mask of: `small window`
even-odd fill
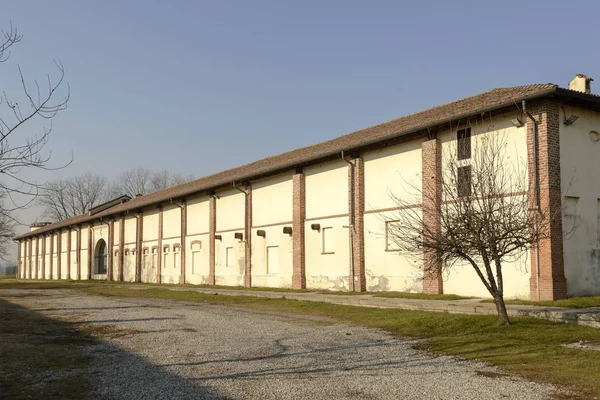
[[[267,261],[266,270],[267,274],[274,274],[278,273],[279,269],[279,246],[269,246],[266,248],[267,252]]]
[[[397,241],[396,232],[399,227],[399,221],[385,221],[386,247],[386,251],[400,251],[401,249]]]
[[[472,192],[471,179],[471,166],[465,166],[457,168],[457,191],[459,197],[467,197],[471,196]]]
[[[457,142],[458,160],[463,160],[471,158],[471,128],[466,128],[461,130],[457,131]]]
[[[157,248],[153,248],[152,250],[151,259],[151,268],[156,268],[157,264],[158,253],[158,249]]]
[[[322,229],[322,254],[332,254],[334,253],[333,246],[332,227],[325,227],[323,228]]]
[[[227,247],[225,257],[226,255],[226,267],[233,267],[234,265],[234,248],[232,247]]]
[[[573,233],[579,222],[580,211],[579,210],[579,197],[570,196],[566,196],[564,200],[564,228],[567,233]]]
[[[181,247],[178,246],[174,247],[173,258],[173,266],[175,269],[179,269],[180,267],[180,260],[181,262],[180,255],[180,248]]]
[[[168,247],[164,247],[163,250],[163,262],[162,266],[163,268],[167,268],[168,261],[169,257],[168,258],[169,253],[169,249]]]

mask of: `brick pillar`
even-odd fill
[[[442,165],[441,143],[439,139],[435,138],[422,143],[422,216],[425,229],[432,232],[440,232],[440,217],[442,194],[442,183],[441,179],[442,173]],[[423,293],[436,294],[443,294],[443,281],[441,260],[434,250],[424,251],[423,289]]]
[[[107,280],[110,281],[114,280],[113,274],[114,254],[114,220],[111,219],[108,225],[108,234],[107,257]]]
[[[539,185],[539,215],[543,228],[542,237],[539,241],[539,286],[540,300],[554,300],[566,298],[566,279],[564,273],[562,220],[562,207],[559,130],[559,104],[551,100],[548,99],[529,104],[527,111],[532,114],[538,124],[537,144],[538,164],[537,172],[535,166],[535,149],[534,124],[529,117],[527,123],[528,166],[529,178],[529,196],[532,209],[537,207],[535,184],[537,174]],[[537,301],[538,279],[536,249],[532,248],[531,256],[530,298]]]
[[[46,236],[42,235],[41,252],[41,279],[46,279],[46,267],[45,263],[46,251]]]
[[[57,279],[62,280],[62,237],[63,233],[61,229],[57,234]]]
[[[72,235],[72,231],[70,227],[69,226],[67,233],[67,242],[66,269],[67,267],[66,275],[66,279],[69,280],[71,279],[71,255]]]
[[[181,247],[180,251],[181,263],[180,284],[186,284],[186,247],[187,225],[187,204],[185,200],[183,200],[181,206],[181,240],[180,238]]]
[[[140,211],[139,215],[136,218],[136,226],[137,230],[136,237],[136,271],[135,282],[141,282],[142,266],[142,256],[143,250],[142,252],[143,240],[143,213]]]
[[[292,231],[293,253],[293,266],[292,287],[295,289],[306,289],[305,259],[305,218],[306,214],[305,189],[305,177],[304,173],[298,173],[293,176],[293,224]]]
[[[124,214],[121,218],[119,226],[119,261],[118,259],[119,265],[119,273],[118,280],[122,282],[124,281],[124,251],[125,229],[125,217]]]
[[[159,211],[158,228],[158,235],[157,258],[157,275],[156,279],[159,284],[161,283],[162,261],[163,255],[162,257],[163,245],[162,246],[163,238],[163,207],[159,205],[158,207]]]
[[[353,182],[351,182],[352,187],[350,200],[352,204],[351,210],[353,210],[352,223],[352,243],[353,272],[354,288],[355,291],[362,292],[366,290],[365,262],[364,255],[364,205],[365,201],[364,192],[364,161],[362,157],[358,157],[353,160]]]
[[[209,285],[215,285],[215,245],[216,223],[216,198],[212,195],[209,200]]]
[[[253,221],[252,216],[252,190],[251,186],[246,187],[245,202],[245,230],[244,234],[245,244],[245,276],[244,283],[245,287],[252,287],[252,252],[251,248],[252,236],[251,234],[252,230],[252,225]]]
[[[91,225],[89,226],[88,227],[88,240],[87,247],[88,251],[87,266],[87,276],[88,280],[92,280],[92,265],[94,256],[93,241],[93,226]]]
[[[82,244],[81,235],[81,226],[77,226],[77,235],[76,256],[76,263],[77,267],[76,274],[76,280],[81,280],[81,242]]]
[[[50,236],[50,243],[49,262],[49,279],[52,280],[53,278],[53,266],[54,246],[54,234],[53,232]]]

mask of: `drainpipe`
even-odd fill
[[[533,123],[533,143],[534,149],[533,153],[534,163],[534,205],[531,210],[535,212],[534,228],[536,232],[539,230],[538,221],[540,210],[540,196],[539,173],[538,137],[538,121],[526,110],[526,101],[522,100],[522,108],[527,117],[530,118]],[[539,257],[540,259],[539,244],[539,236],[535,247],[536,261],[536,289],[537,301],[540,301],[540,264]]]
[[[354,169],[355,165],[351,162],[345,159],[344,154],[344,150],[340,154],[340,158],[344,161],[348,163],[350,168],[350,185],[349,189],[350,193],[349,212],[349,226],[343,226],[349,229],[349,263],[350,287],[352,292],[356,291],[355,290],[355,281],[353,253],[354,253],[353,249],[354,223],[354,173],[355,173]]]

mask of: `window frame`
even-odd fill
[[[457,196],[460,198],[468,198],[472,196],[472,169],[471,165],[458,166],[457,169],[456,183],[457,191]],[[466,181],[463,180],[466,179]]]
[[[322,255],[326,255],[335,254],[335,251],[332,249],[327,249],[326,246],[326,242],[325,238],[326,236],[325,232],[328,231],[330,232],[329,235],[332,235],[333,230],[333,226],[328,226],[326,227],[322,227],[321,230],[321,253]],[[334,247],[331,244],[330,247]],[[331,241],[331,236],[330,239]],[[329,250],[331,251],[326,251]]]

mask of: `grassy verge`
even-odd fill
[[[422,293],[392,292],[359,292],[337,291],[323,290],[279,288],[257,287],[248,288],[241,286],[203,285],[194,285],[190,284],[180,285],[179,284],[175,287],[184,287],[206,289],[212,289],[242,291],[254,291],[292,293],[314,293],[332,295],[359,295],[357,296],[371,295],[375,297],[416,299],[423,300],[447,300],[452,301],[459,300],[472,299],[467,297],[449,294],[430,294]],[[68,285],[72,283],[96,285],[138,285],[148,287],[164,288],[165,284],[142,283],[92,280],[72,281],[17,281],[13,279],[14,282],[19,282],[19,284],[35,285],[36,283],[56,285],[64,284]]]
[[[600,352],[566,348],[560,345],[584,340],[600,340],[600,330],[576,325],[560,324],[529,318],[513,318],[513,327],[498,326],[495,316],[480,316],[343,306],[326,303],[252,297],[248,296],[217,296],[188,291],[172,291],[156,288],[141,291],[119,287],[103,288],[91,286],[79,289],[85,293],[106,296],[156,298],[191,301],[212,304],[247,307],[252,309],[299,313],[334,317],[343,322],[383,329],[394,335],[427,338],[426,349],[434,352],[455,355],[491,363],[512,374],[516,374],[532,380],[569,387],[580,392],[584,399],[600,395]]]
[[[550,307],[584,308],[600,307],[600,296],[590,296],[588,297],[573,297],[571,298],[553,301],[542,301],[538,302],[523,300],[507,300],[505,304],[524,305],[528,305]],[[486,302],[491,302],[491,300],[483,300]]]

